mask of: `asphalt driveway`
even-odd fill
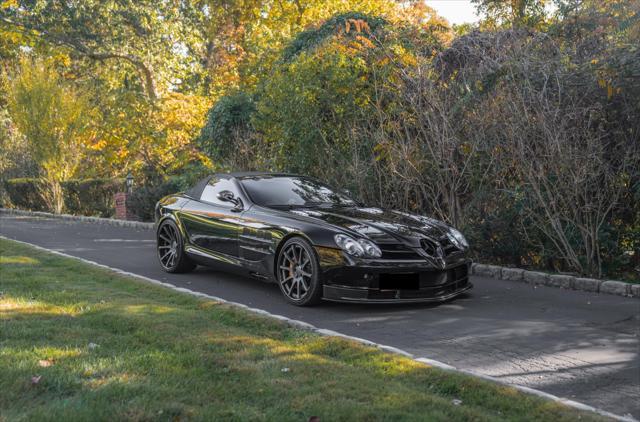
[[[238,302],[325,328],[403,349],[420,357],[426,357],[585,403],[620,415],[629,414],[640,419],[640,300],[622,297],[564,290],[513,282],[474,277],[475,288],[471,293],[452,302],[439,305],[361,305],[328,303],[312,308],[297,308],[286,303],[275,285],[199,267],[194,273],[181,275],[165,274],[156,261],[153,232],[93,223],[0,214],[0,235],[20,240],[191,289]]]

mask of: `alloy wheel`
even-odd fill
[[[178,234],[173,226],[169,224],[164,224],[158,233],[158,239],[157,244],[159,260],[164,268],[169,269],[174,267],[178,258],[178,249],[179,245]]]
[[[279,272],[279,283],[281,284],[283,293],[291,299],[298,301],[304,298],[307,294],[311,286],[313,274],[313,268],[309,254],[304,247],[296,243],[286,245],[280,255],[278,266]]]

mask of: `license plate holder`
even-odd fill
[[[420,278],[418,273],[398,273],[396,274],[380,274],[379,279],[379,286],[380,290],[418,290],[420,287]]]

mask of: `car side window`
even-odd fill
[[[219,179],[214,177],[213,176],[205,187],[203,191],[200,199],[203,201],[220,206],[229,207],[233,207],[233,203],[221,201],[218,198],[218,194],[222,191],[228,190],[232,192],[235,196],[239,196],[236,188],[232,181],[228,179]]]

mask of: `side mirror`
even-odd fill
[[[217,196],[217,199],[223,202],[230,202],[234,204],[235,205],[237,201],[234,195],[231,191],[225,190],[220,192],[219,192]]]
[[[231,202],[234,206],[231,210],[237,212],[243,210],[244,208],[242,200],[240,198],[236,198],[232,192],[227,190],[225,190],[218,193],[217,197],[219,201],[226,202]]]

